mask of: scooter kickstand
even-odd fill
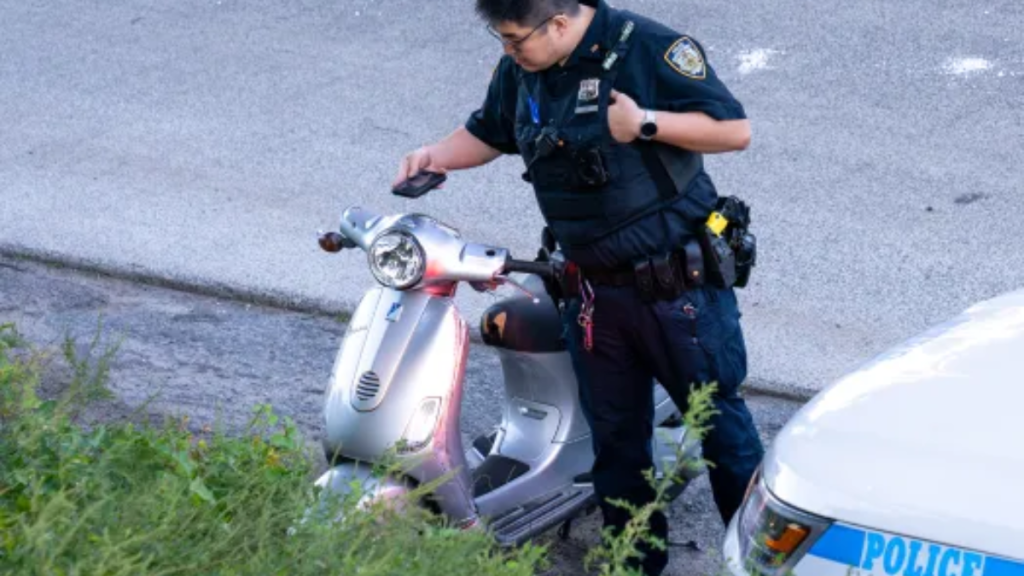
[[[569,540],[570,534],[573,519],[571,518],[564,521],[561,527],[559,528],[557,533],[561,540]]]

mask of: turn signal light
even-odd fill
[[[765,545],[778,552],[785,554],[792,554],[797,548],[802,543],[809,533],[807,529],[796,524],[789,524],[783,528],[782,534],[777,538],[765,537]]]
[[[341,234],[337,232],[328,232],[319,234],[318,241],[320,246],[325,252],[336,253],[341,251],[343,247],[343,238]]]
[[[766,486],[760,469],[757,470],[738,518],[738,526],[741,561],[748,572],[760,576],[786,576],[806,553],[812,539],[826,531],[831,522],[827,519],[814,516],[786,505],[771,494]]]

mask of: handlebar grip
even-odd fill
[[[527,261],[517,260],[509,258],[506,262],[505,267],[505,272],[519,272],[538,275],[544,278],[548,278],[554,276],[554,268],[551,263],[543,262]]]

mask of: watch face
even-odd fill
[[[655,135],[657,131],[657,125],[653,123],[644,123],[641,127],[641,133],[645,136],[649,137]]]

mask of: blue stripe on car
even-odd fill
[[[996,558],[987,558],[984,576],[1024,576],[1024,563],[1015,562]]]
[[[866,536],[864,531],[838,525],[834,525],[818,540],[809,552],[809,554],[828,560],[853,566],[859,566]]]
[[[874,574],[926,576],[1024,576],[1024,563],[990,556],[962,549],[935,544],[901,536],[862,530],[842,525],[833,525],[809,550],[808,554],[826,560],[862,569]]]

